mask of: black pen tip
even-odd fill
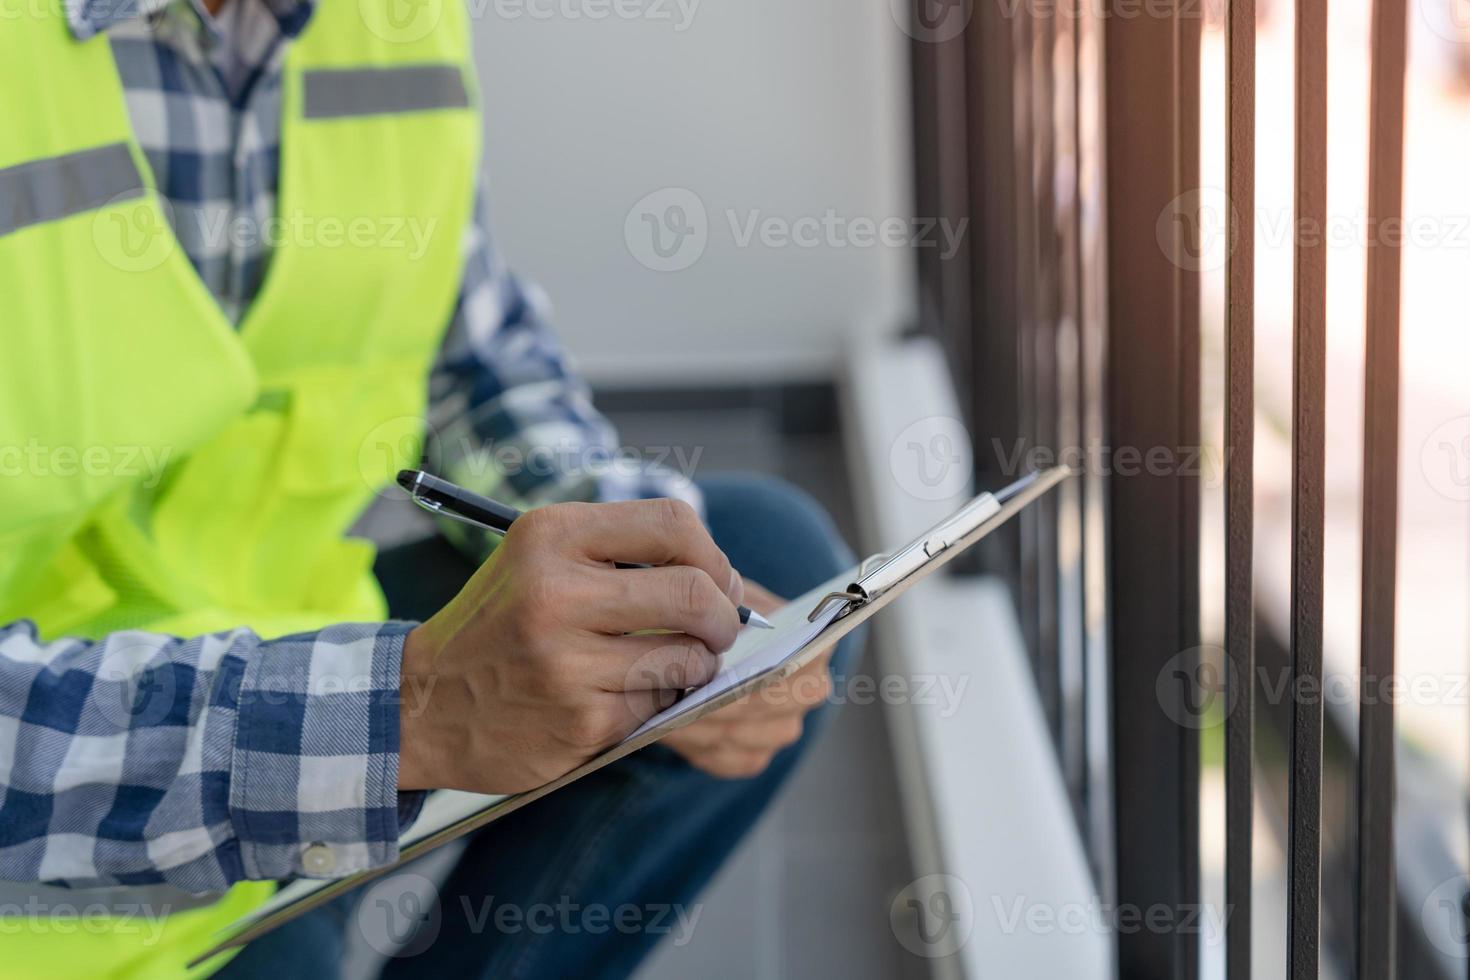
[[[418,471],[407,469],[399,470],[395,481],[404,489],[411,492],[417,480]]]

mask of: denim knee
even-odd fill
[[[809,590],[854,564],[852,553],[825,509],[807,493],[779,477],[753,474],[725,474],[702,479],[698,483],[705,496],[707,517],[712,535],[740,572],[788,600]]]
[[[777,477],[746,474],[718,475],[700,481],[712,535],[741,574],[787,599],[794,599],[855,565],[855,558],[825,509],[806,492]],[[857,668],[865,630],[861,628],[842,640],[831,657],[831,673],[838,680],[849,676]],[[808,716],[808,731],[820,728],[833,707],[827,703]]]
[[[705,497],[707,520],[713,537],[742,575],[784,598],[794,599],[855,565],[852,553],[825,509],[806,492],[777,477],[753,474],[722,474],[698,480]],[[832,715],[835,705],[827,702],[809,713],[801,740],[779,754],[767,776],[780,780]],[[830,671],[836,682],[848,677],[857,668],[866,630],[862,627],[843,639],[831,656]],[[655,745],[638,754],[655,763],[685,769],[684,761],[665,746]]]

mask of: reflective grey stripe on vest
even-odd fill
[[[0,170],[0,237],[36,224],[54,221],[102,207],[113,202],[142,196],[146,192],[143,180],[126,143],[116,143],[68,154],[28,162]]]
[[[305,118],[321,119],[459,108],[468,108],[470,104],[461,69],[454,65],[407,65],[402,67],[310,70],[303,73]]]
[[[196,896],[169,885],[85,888],[65,888],[34,883],[0,881],[0,919],[17,917],[34,918],[97,916],[105,914],[119,918],[155,920],[168,915],[214,904],[222,895]]]

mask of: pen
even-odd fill
[[[397,482],[418,506],[436,515],[444,516],[503,535],[507,533],[515,520],[521,516],[521,511],[468,490],[426,472],[406,469],[398,473]],[[773,625],[760,614],[741,604],[738,608],[740,623],[763,629],[773,629]],[[641,564],[617,563],[618,568],[647,568],[651,566]]]

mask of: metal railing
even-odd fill
[[[920,214],[972,221],[967,248],[950,260],[919,256],[927,325],[949,348],[977,447],[1009,440],[1049,447],[1199,447],[1201,435],[1201,276],[1187,256],[1201,215],[1181,212],[1180,201],[1201,203],[1201,5],[1175,0],[1139,5],[1136,0],[1062,0],[1055,4],[976,4],[965,32],[914,41],[917,198]],[[1189,471],[1131,473],[1089,471],[1074,489],[991,543],[985,565],[1012,581],[1039,687],[1105,900],[1119,908],[1200,906],[1200,731],[1174,721],[1184,690],[1155,683],[1163,672],[1196,667],[1200,641],[1200,485]],[[1300,697],[1256,711],[1255,488],[1256,0],[1229,0],[1226,12],[1224,144],[1229,238],[1224,283],[1224,653],[1228,711],[1224,721],[1226,967],[1229,980],[1251,977],[1253,826],[1259,795],[1257,732],[1265,722],[1284,747],[1288,975],[1314,978],[1322,972],[1324,725],[1322,698]],[[1394,235],[1369,235],[1362,466],[1361,675],[1351,825],[1336,831],[1351,864],[1352,901],[1330,897],[1359,977],[1392,977],[1395,971],[1394,720],[1392,699],[1369,696],[1394,670],[1398,482],[1400,257]],[[1282,647],[1269,646],[1296,690],[1320,690],[1323,676],[1327,243],[1323,235],[1298,234],[1293,244],[1290,612]],[[1406,0],[1372,0],[1367,221],[1379,229],[1401,211],[1407,17]],[[1327,220],[1327,1],[1295,0],[1294,228],[1324,228]],[[1117,935],[1119,976],[1193,978],[1201,961],[1197,932],[1141,929]],[[977,480],[997,483],[999,460],[977,452]]]

